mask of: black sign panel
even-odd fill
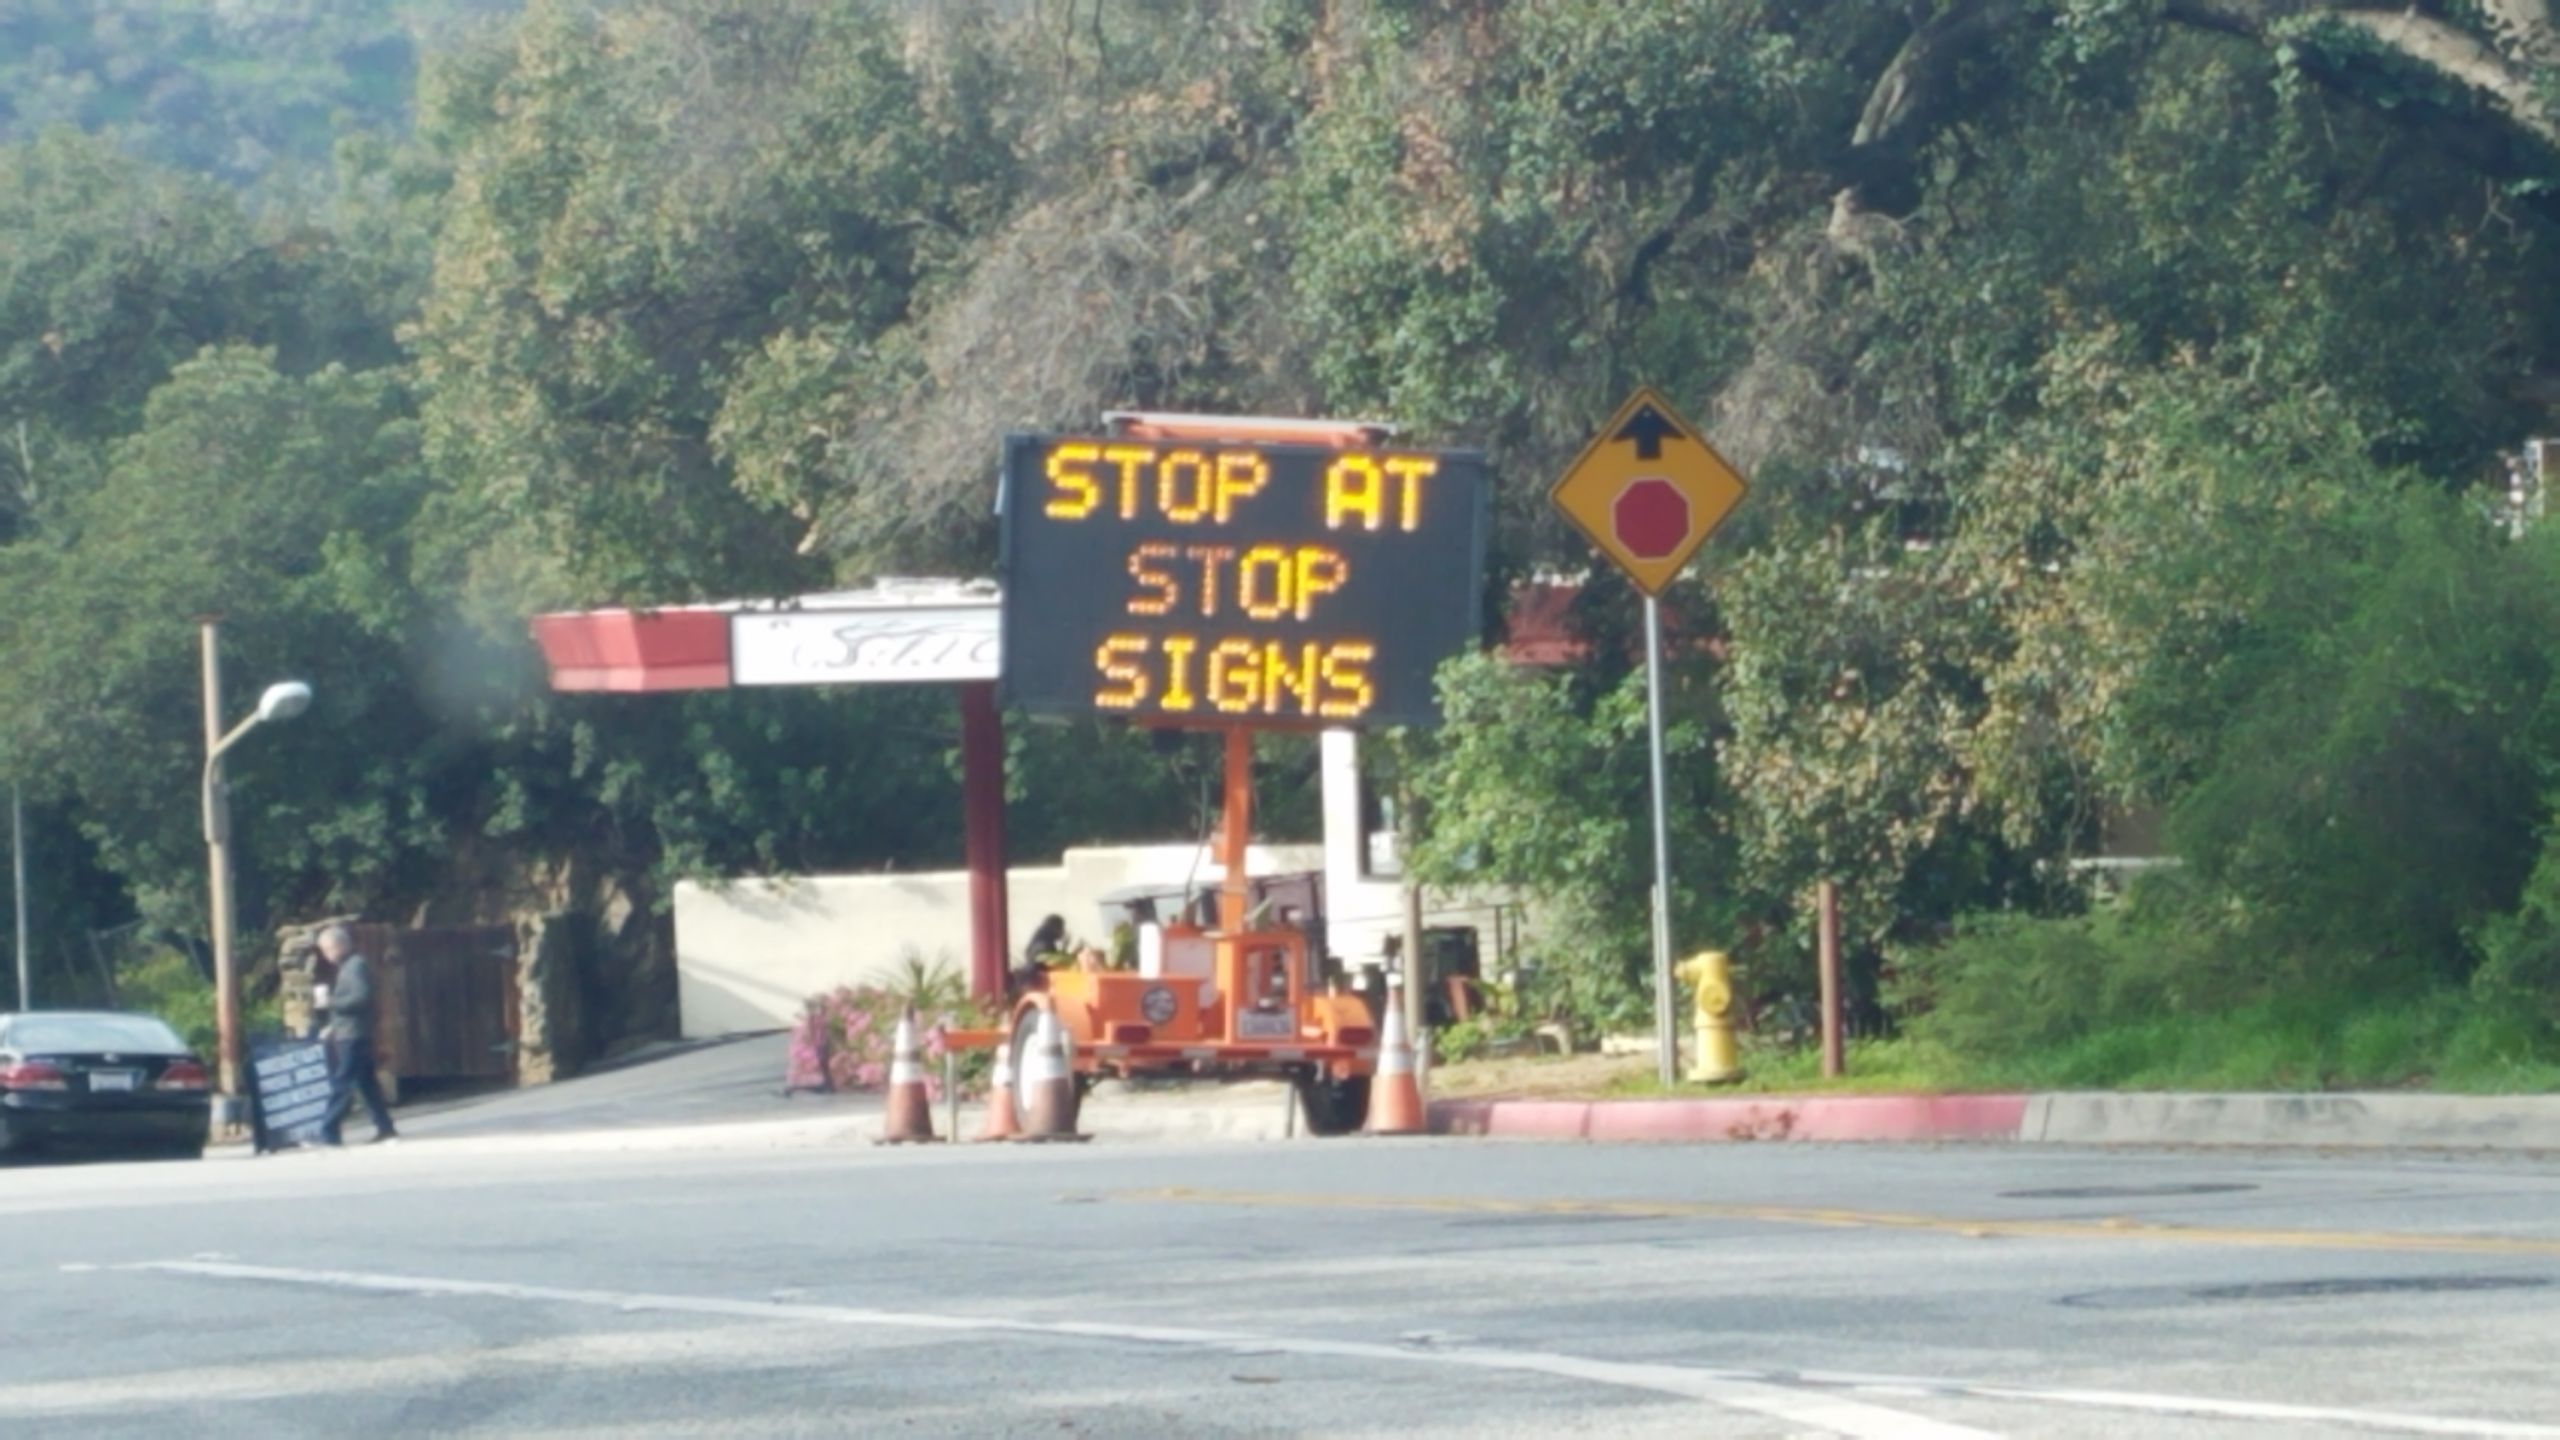
[[[318,1143],[332,1094],[328,1051],[324,1042],[312,1040],[263,1043],[251,1047],[249,1083],[255,1147],[262,1152]]]
[[[1113,716],[1170,723],[1353,726],[1437,723],[1434,669],[1476,641],[1490,484],[1482,455],[1471,453],[1018,434],[1007,438],[1002,486],[1003,688],[1007,702],[1037,713]]]

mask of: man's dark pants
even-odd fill
[[[394,1126],[376,1074],[375,1046],[370,1036],[330,1041],[332,1101],[323,1126],[323,1140],[331,1145],[341,1143],[341,1126],[361,1094],[378,1137],[394,1134]]]

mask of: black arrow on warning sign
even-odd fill
[[[1645,403],[1611,438],[1616,441],[1633,441],[1637,459],[1656,459],[1660,457],[1664,439],[1686,439],[1684,430],[1664,416],[1651,403]]]

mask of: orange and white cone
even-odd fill
[[[1076,1101],[1075,1081],[1066,1056],[1063,1029],[1053,1009],[1041,1008],[1032,1023],[1036,1026],[1020,1079],[1024,1096],[1023,1139],[1033,1141],[1061,1141],[1087,1138],[1075,1133]]]
[[[911,1010],[901,1018],[895,1034],[882,1144],[931,1143],[938,1139],[932,1128],[930,1099],[918,1047],[914,1014]]]
[[[1007,1141],[1023,1134],[1018,1114],[1010,1042],[997,1046],[990,1085],[986,1117],[982,1128],[972,1139],[977,1142]]]
[[[1427,1118],[1415,1071],[1415,1059],[1405,1022],[1400,992],[1390,988],[1385,1001],[1386,1011],[1376,1073],[1373,1083],[1367,1130],[1372,1135],[1399,1135],[1426,1133]]]

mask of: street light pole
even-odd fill
[[[236,1125],[243,1069],[236,970],[233,953],[233,893],[229,851],[230,823],[227,789],[221,759],[225,751],[263,721],[294,718],[310,705],[311,689],[300,682],[280,682],[266,688],[255,711],[226,733],[221,726],[221,683],[218,618],[200,619],[203,673],[203,714],[207,744],[201,790],[203,827],[208,849],[211,941],[214,948],[219,1091],[223,1108],[219,1120]]]
[[[233,968],[232,933],[232,887],[228,845],[228,809],[221,758],[224,737],[221,720],[222,696],[218,617],[200,619],[203,719],[207,751],[202,784],[203,825],[208,851],[210,892],[209,910],[216,996],[218,1093],[227,1105],[236,1107],[240,1093],[240,1060],[236,981]],[[227,1111],[220,1119],[236,1124],[236,1114]]]

